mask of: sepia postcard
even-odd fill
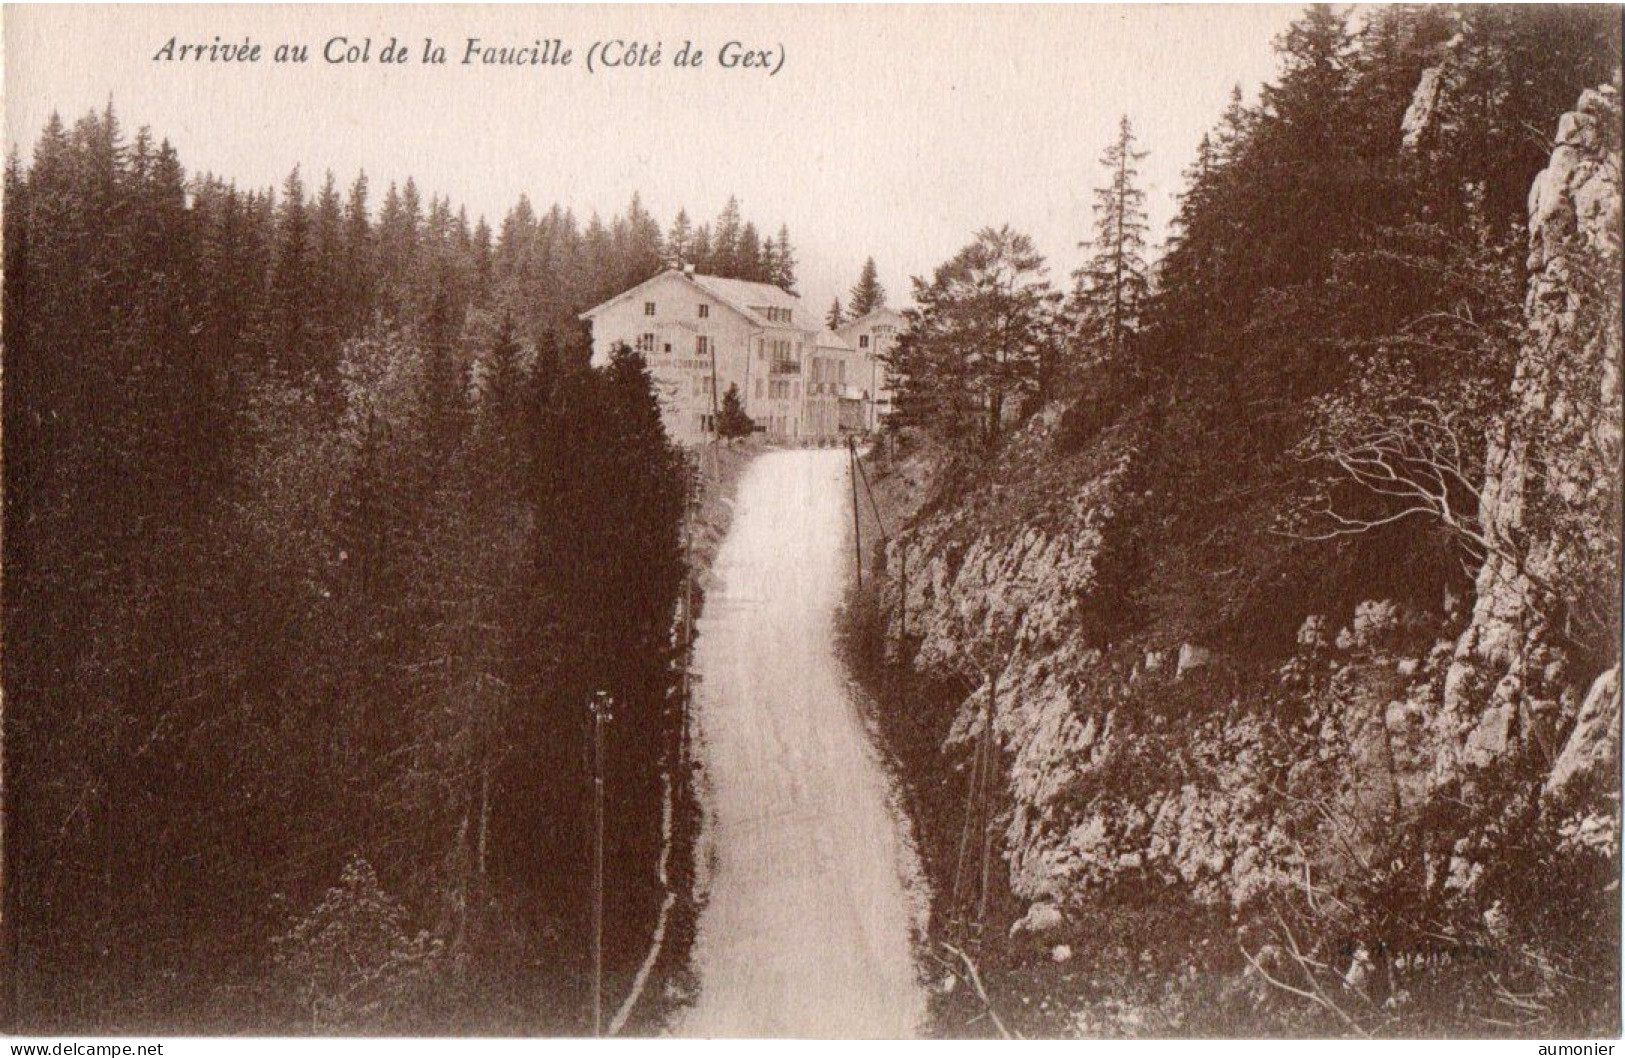
[[[4,7],[3,686],[0,1027],[41,1054],[185,1054],[272,1040],[600,1038],[998,1040],[1511,1040],[1532,1055],[1615,1055],[1621,1033],[1621,7],[1613,5],[789,5],[28,5]]]

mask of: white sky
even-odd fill
[[[559,201],[581,216],[618,213],[636,189],[664,227],[683,204],[697,220],[712,219],[732,193],[765,234],[787,222],[798,253],[801,294],[820,311],[854,282],[865,255],[874,254],[894,303],[906,300],[909,275],[926,275],[984,225],[1009,223],[1033,236],[1065,286],[1089,227],[1089,190],[1101,178],[1096,162],[1124,112],[1148,148],[1143,179],[1159,239],[1200,135],[1214,124],[1236,82],[1250,96],[1275,73],[1271,42],[1300,9],[1278,6],[861,7],[857,6],[467,6],[6,7],[5,132],[28,152],[53,108],[70,120],[110,99],[129,130],[145,124],[175,144],[189,172],[211,170],[247,186],[277,185],[296,162],[312,185],[330,168],[344,184],[364,168],[379,202],[387,182],[414,176],[423,192],[445,194],[495,225],[523,191],[540,208]],[[518,45],[558,36],[576,51],[570,68],[478,68],[456,65],[469,36]],[[258,65],[163,64],[151,57],[173,35],[197,42],[255,40],[267,49]],[[588,74],[587,47],[614,38],[662,43],[665,66]],[[717,68],[715,51],[730,40],[785,49],[784,69],[775,77]],[[321,45],[336,35],[374,39],[372,65],[329,65],[320,60]],[[283,42],[310,44],[313,60],[304,66],[274,64],[268,53]],[[410,45],[411,63],[385,67],[375,59],[391,35]],[[708,53],[702,69],[673,69],[672,56],[685,39]],[[445,45],[452,64],[435,68],[418,62],[425,36]]]

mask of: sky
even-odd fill
[[[6,7],[5,13],[5,133],[27,156],[53,109],[68,121],[111,100],[127,129],[145,125],[174,144],[189,172],[211,171],[249,187],[278,185],[296,163],[311,186],[330,170],[345,185],[364,169],[380,202],[386,184],[413,176],[425,195],[443,194],[495,225],[524,192],[539,209],[556,202],[586,217],[621,212],[635,190],[664,227],[682,206],[698,221],[712,218],[737,194],[745,217],[769,233],[787,224],[799,259],[799,290],[819,312],[854,283],[865,256],[873,255],[894,304],[907,300],[910,276],[926,276],[985,226],[1007,224],[1032,235],[1058,284],[1068,287],[1090,227],[1090,190],[1104,179],[1097,160],[1127,113],[1148,156],[1141,165],[1155,239],[1161,239],[1200,136],[1214,125],[1236,83],[1251,100],[1276,71],[1272,42],[1301,8],[1251,5],[878,6],[775,6],[168,6]],[[574,53],[569,66],[486,66],[462,63],[471,36],[488,46],[527,47],[556,37]],[[264,50],[255,64],[155,59],[172,36],[179,43],[258,43]],[[588,51],[613,41],[661,46],[661,65],[587,69]],[[322,52],[333,37],[372,42],[366,63],[326,63]],[[720,66],[720,51],[731,41],[779,66],[777,72]],[[308,63],[274,62],[281,44],[306,44]],[[678,68],[673,61],[685,41],[704,54],[702,65]],[[445,66],[421,62],[425,37],[446,49]],[[391,37],[406,45],[407,63],[380,62]]]

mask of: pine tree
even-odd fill
[[[717,221],[711,239],[711,270],[717,275],[740,278],[740,244],[743,228],[740,204],[736,196],[731,196]]]
[[[778,247],[774,238],[770,237],[762,241],[759,261],[760,281],[765,282],[771,282],[778,273]]]
[[[344,285],[347,278],[344,213],[342,202],[333,173],[328,172],[316,199],[312,213],[313,268],[316,286],[315,300],[309,307],[314,331],[313,340],[323,347],[333,347],[343,334],[345,306]]]
[[[473,261],[473,299],[478,304],[489,304],[492,299],[492,289],[494,274],[495,254],[491,228],[482,215],[476,223],[470,239],[470,249]]]
[[[746,412],[736,383],[731,383],[723,397],[717,423],[717,434],[719,438],[728,439],[749,436],[754,428],[754,424]]]
[[[665,239],[662,257],[665,268],[680,269],[692,262],[694,235],[692,224],[685,208],[679,210]]]
[[[342,333],[345,338],[357,337],[365,327],[369,317],[373,298],[373,282],[375,265],[372,229],[369,214],[367,177],[361,172],[350,187],[344,209],[344,228],[341,275],[339,279],[342,299]]]
[[[923,426],[948,443],[976,442],[989,451],[997,447],[1004,434],[1007,418],[1023,399],[1038,390],[1041,369],[1056,341],[1056,312],[1062,296],[1051,289],[1044,261],[1028,236],[1006,227],[978,231],[977,239],[936,270],[930,283],[916,278],[914,298],[919,308],[909,312],[910,329],[885,358],[899,391],[898,400],[902,423]]]
[[[770,240],[769,245],[773,247],[772,265],[769,271],[768,281],[790,293],[795,293],[797,262],[790,241],[787,225],[781,225],[777,237],[776,245]]]
[[[852,289],[849,296],[850,317],[854,319],[860,318],[886,305],[886,293],[878,278],[878,271],[873,256],[866,259],[857,283]]]
[[[533,246],[538,236],[538,221],[534,210],[526,195],[521,194],[519,200],[504,217],[497,243],[494,264],[497,276],[504,279],[518,280],[529,261]]]
[[[501,431],[506,431],[515,418],[522,382],[520,359],[520,346],[515,336],[512,317],[503,313],[487,355],[482,387],[482,414]]]
[[[461,328],[449,277],[441,276],[435,281],[423,325],[422,350],[421,400],[428,458],[431,464],[442,463],[454,454],[465,433],[468,389],[468,375],[457,340]]]
[[[1138,327],[1149,290],[1150,268],[1146,258],[1148,225],[1144,193],[1138,185],[1138,164],[1147,154],[1137,149],[1130,121],[1126,115],[1120,119],[1117,135],[1099,160],[1109,177],[1105,186],[1094,190],[1094,239],[1079,245],[1092,251],[1090,259],[1073,275],[1076,281],[1072,309],[1076,318],[1079,337],[1087,350],[1095,356],[1116,359]]]
[[[694,232],[691,244],[691,261],[697,272],[708,274],[721,274],[721,268],[713,244],[710,226],[702,223]]]
[[[319,288],[308,205],[297,166],[284,181],[277,212],[275,253],[269,297],[268,332],[264,335],[270,359],[286,383],[299,386],[313,385],[331,397],[337,376],[321,362],[320,333],[310,313]]]
[[[836,297],[826,315],[826,325],[831,331],[839,328],[845,321],[840,299]]]
[[[734,277],[752,282],[766,282],[767,277],[764,265],[762,242],[754,223],[746,222],[741,228],[734,255]]]
[[[661,270],[664,256],[663,240],[658,223],[643,206],[639,195],[634,193],[625,215],[617,224],[618,237],[616,251],[618,259],[618,289],[627,289],[652,277]]]

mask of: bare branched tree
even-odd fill
[[[1323,498],[1311,521],[1293,534],[1309,540],[1324,540],[1362,533],[1415,516],[1431,517],[1449,529],[1481,560],[1496,545],[1479,521],[1480,488],[1470,476],[1469,453],[1474,446],[1467,435],[1475,428],[1458,412],[1433,399],[1417,398],[1409,414],[1373,416],[1363,429],[1352,430],[1309,458],[1324,459],[1340,470],[1347,480],[1376,495],[1394,501],[1389,509],[1354,515],[1338,511],[1330,499]]]

